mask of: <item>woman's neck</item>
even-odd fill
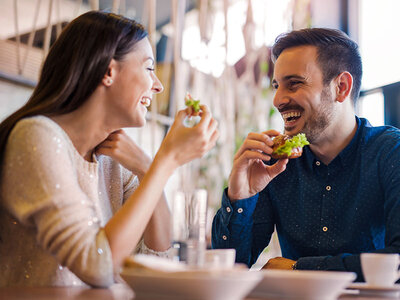
[[[96,146],[106,139],[111,132],[116,129],[111,128],[107,128],[106,118],[106,114],[98,100],[96,105],[92,105],[93,101],[89,98],[82,106],[72,112],[66,114],[49,117],[58,124],[68,135],[79,154],[86,160],[91,162],[93,153],[95,150]]]

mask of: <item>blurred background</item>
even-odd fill
[[[164,92],[156,97],[152,103],[146,127],[138,129],[127,129],[129,135],[151,155],[155,154],[177,110],[184,107],[184,97],[187,91],[209,107],[219,122],[221,135],[217,145],[208,155],[179,169],[169,181],[166,190],[170,199],[176,190],[208,189],[209,221],[219,207],[223,189],[226,185],[235,151],[249,132],[271,129],[283,130],[283,122],[272,106],[273,95],[270,84],[273,67],[270,58],[270,49],[277,35],[295,29],[310,27],[327,27],[340,29],[359,43],[364,69],[361,98],[356,107],[357,115],[368,119],[375,126],[389,124],[400,128],[400,61],[398,53],[400,48],[400,36],[397,31],[400,26],[400,1],[395,0],[166,0],[0,0],[0,121],[27,101],[37,82],[43,60],[54,41],[69,21],[88,10],[103,10],[118,13],[141,22],[148,30],[157,61],[156,71],[165,88]],[[280,254],[275,237],[272,244],[265,252],[272,257]]]

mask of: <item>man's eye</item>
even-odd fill
[[[278,84],[274,83],[272,85],[272,89],[275,90],[279,89],[278,88]]]
[[[297,81],[290,81],[288,84],[289,88],[293,88],[301,84],[303,82]]]

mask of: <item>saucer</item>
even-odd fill
[[[271,297],[286,299],[307,300],[336,300],[348,285],[349,286],[356,277],[355,273],[345,272],[322,271],[300,270],[262,270],[252,272],[258,272],[263,275],[263,279],[250,294],[250,297],[256,298],[271,299]]]
[[[400,291],[400,284],[395,284],[391,286],[382,286],[370,285],[366,283],[353,283],[346,288],[348,289],[359,290],[360,294],[367,295],[376,295],[392,297],[396,297],[399,295]]]

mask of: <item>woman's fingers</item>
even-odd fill
[[[178,124],[182,124],[185,118],[188,114],[188,113],[185,108],[185,110],[181,110],[176,113],[175,118],[175,122]]]
[[[207,152],[213,148],[216,144],[216,140],[217,141],[219,137],[219,132],[217,128],[212,134],[209,140],[209,146],[206,152]]]
[[[201,112],[200,114],[201,118],[200,122],[194,127],[206,128],[208,127],[210,122],[212,118],[212,116],[207,106],[206,105],[202,105],[200,106],[201,110]]]
[[[216,121],[216,120],[212,118],[210,122],[207,130],[209,134],[209,136],[212,136],[217,129],[218,127],[218,121]]]

